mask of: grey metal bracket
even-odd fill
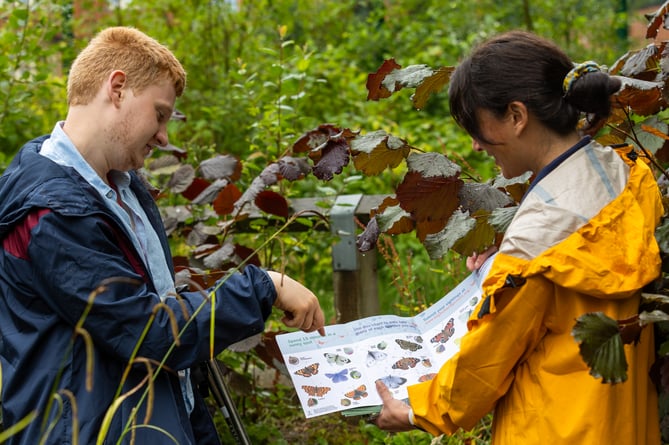
[[[332,234],[339,237],[339,242],[333,245],[332,251],[333,267],[333,271],[354,271],[359,269],[356,240],[355,212],[362,198],[363,194],[357,194],[353,195],[341,195],[337,197],[330,213],[331,230]]]

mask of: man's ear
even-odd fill
[[[523,102],[517,101],[513,101],[508,105],[508,109],[510,117],[511,117],[514,129],[517,135],[521,133],[526,127],[528,123],[529,117],[527,108]]]
[[[114,105],[118,107],[122,100],[125,93],[126,80],[126,76],[124,72],[120,70],[114,70],[110,75],[107,82],[107,88],[108,96],[110,100]]]

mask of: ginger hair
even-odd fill
[[[136,94],[140,93],[147,87],[167,79],[173,84],[177,98],[183,93],[186,82],[186,72],[180,63],[169,49],[144,33],[131,27],[112,27],[99,32],[79,54],[72,65],[68,79],[67,90],[68,105],[86,105],[94,98],[105,79],[115,70],[122,70],[126,75],[129,88]]]

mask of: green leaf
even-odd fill
[[[582,357],[590,368],[590,374],[597,378],[602,378],[602,383],[620,383],[627,380],[627,364],[624,352],[623,343],[617,321],[600,312],[585,314],[578,318],[576,324],[572,330],[572,334],[579,344],[579,350]]]

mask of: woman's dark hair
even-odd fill
[[[501,117],[507,110],[508,105],[514,101],[521,101],[537,119],[549,128],[562,136],[575,130],[582,112],[590,114],[592,124],[608,116],[610,112],[610,96],[621,87],[620,80],[600,71],[586,73],[578,77],[571,85],[566,95],[563,89],[563,80],[575,65],[568,56],[552,42],[531,33],[522,31],[511,31],[490,39],[474,50],[470,56],[460,63],[451,76],[449,90],[450,111],[457,123],[476,139],[487,142],[482,136],[477,115],[477,110],[486,109]]]

